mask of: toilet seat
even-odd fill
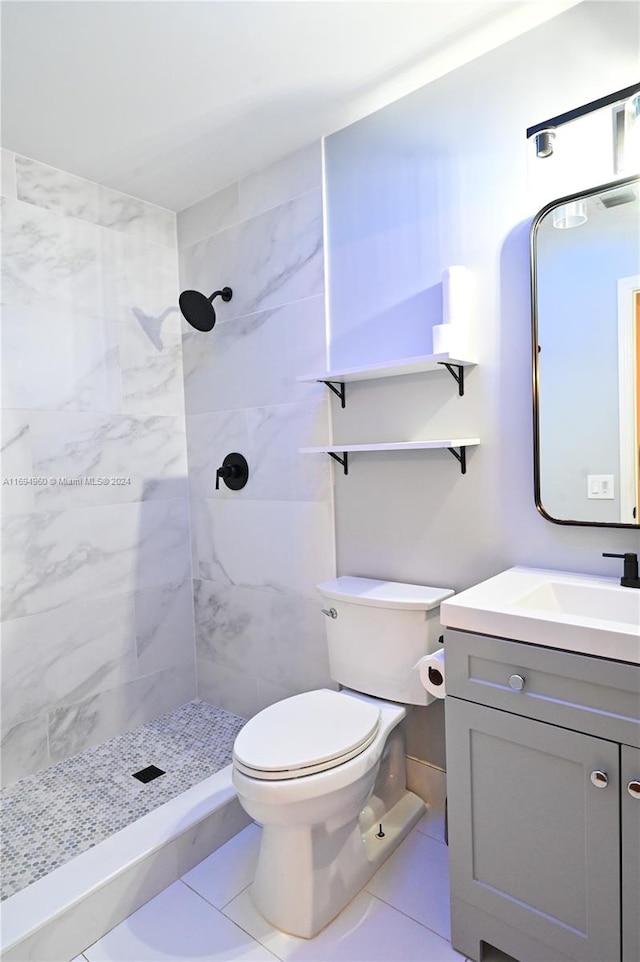
[[[248,721],[236,738],[233,755],[234,763],[238,770],[254,778],[272,780],[297,778],[331,769],[361,753],[374,741],[380,725],[380,709],[373,703],[325,689],[293,696],[270,706]]]

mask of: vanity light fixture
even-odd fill
[[[620,112],[623,116],[616,128],[624,128],[625,136],[632,119],[638,131],[636,138],[640,138],[640,120],[636,123],[632,116],[638,117],[640,113],[640,83],[627,87],[537,124],[527,129],[526,133],[527,139],[535,137],[536,157],[545,159],[554,153],[554,143],[557,128],[594,111],[610,106],[621,104]]]
[[[634,173],[640,171],[640,94],[635,94],[613,109],[613,128],[615,173],[621,173],[625,172]]]
[[[554,150],[555,130],[554,128],[547,128],[540,131],[535,135],[536,156],[539,158],[545,158],[551,156]]]
[[[587,207],[585,200],[580,200],[561,205],[553,211],[553,227],[557,229],[568,229],[580,226],[588,220]]]

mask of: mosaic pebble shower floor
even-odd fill
[[[71,859],[230,763],[234,740],[246,720],[197,699],[134,730],[119,736],[3,789],[0,795],[0,812],[3,867],[0,894],[4,900]],[[166,774],[144,784],[132,775],[151,765],[156,766]]]

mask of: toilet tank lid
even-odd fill
[[[428,610],[438,607],[440,603],[454,594],[452,589],[434,587],[385,581],[359,577],[343,576],[322,583],[316,586],[323,597],[366,606],[412,610]]]

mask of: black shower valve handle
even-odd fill
[[[249,467],[247,462],[242,454],[235,452],[225,456],[223,463],[216,471],[215,489],[220,490],[220,480],[222,479],[231,490],[239,490],[245,486],[247,482],[249,474]]]
[[[221,478],[226,478],[231,477],[232,473],[232,468],[230,467],[220,466],[216,472],[216,476],[215,489],[219,491],[219,483]]]
[[[219,491],[219,485],[220,479],[238,479],[241,475],[241,470],[239,465],[234,464],[230,465],[223,465],[216,470],[216,480],[215,489]]]

